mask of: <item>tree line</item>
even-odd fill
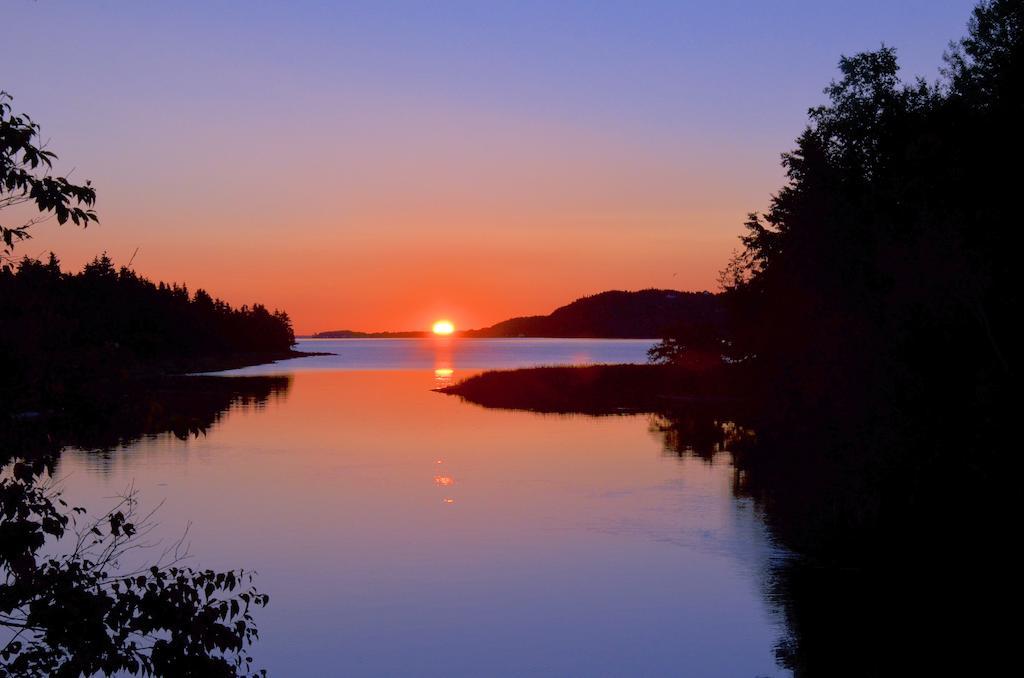
[[[0,348],[8,364],[3,386],[8,402],[25,401],[26,394],[46,395],[69,382],[117,373],[164,366],[189,368],[205,357],[243,353],[287,352],[295,341],[289,316],[283,311],[271,311],[262,305],[234,307],[200,289],[191,294],[186,286],[153,282],[124,266],[117,268],[106,254],[95,258],[76,274],[62,271],[58,260],[52,253],[46,261],[25,258],[0,268],[0,313],[5,330],[0,337]]]
[[[931,479],[945,477],[957,457],[972,457],[971,471],[955,470],[959,486],[984,494],[1000,484],[1003,424],[1009,416],[1010,388],[1015,370],[1013,327],[1018,298],[1016,235],[1019,225],[1019,159],[1024,146],[1024,7],[1020,0],[995,0],[978,4],[970,19],[967,36],[949,48],[941,81],[901,83],[895,50],[889,47],[840,59],[841,78],[825,89],[829,103],[810,109],[810,123],[783,159],[788,178],[764,214],[750,215],[740,250],[722,274],[733,321],[726,348],[733,361],[747,365],[761,397],[765,429],[804,441],[790,449],[808,450],[802,462],[877,477],[906,472]],[[920,501],[927,487],[909,497],[887,497],[886,508]],[[872,511],[853,499],[865,528],[877,528]],[[839,501],[829,487],[829,503]]]
[[[146,381],[145,376],[223,365],[224,357],[241,353],[279,354],[290,350],[294,337],[288,315],[259,306],[235,308],[201,290],[192,295],[184,286],[153,283],[125,266],[118,269],[104,253],[75,274],[64,272],[53,254],[44,262],[28,258],[13,260],[15,245],[31,237],[32,226],[52,217],[84,227],[96,222],[94,188],[50,173],[56,156],[41,140],[39,126],[27,115],[13,113],[8,95],[0,90],[0,416],[0,676],[157,675],[233,676],[265,674],[253,669],[247,649],[259,636],[252,613],[270,598],[253,587],[253,572],[241,569],[218,571],[188,567],[184,539],[167,547],[148,567],[123,567],[123,556],[147,545],[146,534],[153,528],[152,515],[140,513],[138,493],[129,491],[104,514],[92,516],[64,501],[53,477],[63,447],[93,440],[127,442],[140,432],[170,431],[179,436],[200,435],[223,408],[249,396],[246,382],[234,382],[207,402],[194,392],[172,399],[156,397],[168,381]],[[263,386],[258,386],[253,397],[266,397]]]
[[[793,637],[779,655],[798,675],[875,675],[883,664],[893,671],[949,670],[960,660],[970,672],[982,672],[1013,640],[992,615],[1016,575],[1002,554],[1015,512],[1014,434],[1019,255],[1016,250],[1024,141],[1024,1],[985,0],[972,11],[966,36],[949,46],[939,81],[901,80],[896,50],[886,46],[839,60],[840,77],[826,88],[827,103],[810,109],[808,125],[782,160],[788,178],[763,214],[750,214],[740,247],[721,275],[729,320],[727,330],[709,337],[706,326],[687,327],[661,344],[654,358],[677,363],[692,348],[712,348],[743,378],[753,436],[734,446],[738,493],[757,499],[775,538],[802,557],[778,572],[778,582],[799,594],[787,613]]]

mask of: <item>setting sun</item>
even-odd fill
[[[432,329],[433,333],[437,335],[451,335],[454,331],[454,326],[449,320],[438,320],[433,324]]]
[[[992,473],[1013,460],[1013,411],[1017,239],[1022,171],[1002,170],[1024,154],[1024,0],[709,2],[535,2],[261,0],[255,13],[207,0],[137,3],[0,1],[0,64],[25,56],[0,82],[0,678],[123,667],[117,675],[249,674],[378,676],[440,673],[443,648],[445,678],[508,675],[776,676],[930,673],[985,674],[1020,660],[995,612],[1015,576],[1001,542],[1015,527],[1014,475]],[[267,172],[268,159],[299,157],[301,170]],[[175,564],[193,551],[202,569]]]

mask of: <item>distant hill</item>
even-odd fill
[[[489,327],[457,332],[457,336],[473,338],[538,337],[565,338],[624,338],[659,339],[681,324],[700,323],[716,324],[723,321],[723,308],[718,295],[708,292],[685,292],[661,289],[648,289],[639,291],[608,291],[579,299],[546,315],[518,317],[503,321]],[[421,331],[368,333],[348,330],[335,330],[314,334],[313,338],[413,338],[431,336],[430,332]]]
[[[660,338],[680,324],[693,322],[712,323],[722,322],[723,308],[718,296],[709,292],[685,292],[661,289],[649,289],[634,292],[622,291],[608,291],[579,299],[544,316],[531,316],[512,318],[486,328],[461,332],[462,337],[553,337],[576,338]]]
[[[377,332],[364,332],[349,330],[334,330],[315,333],[310,337],[315,338],[342,338],[346,339],[351,338],[420,338],[428,336],[432,336],[432,332],[422,331]]]

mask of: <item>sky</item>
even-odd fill
[[[963,34],[973,2],[967,0],[714,2],[231,2],[203,0],[166,2],[9,0],[4,3],[0,88],[15,96],[14,110],[31,114],[60,158],[56,169],[97,186],[100,223],[86,229],[42,223],[17,254],[55,253],[73,270],[102,251],[153,279],[182,282],[237,304],[258,302],[288,311],[299,334],[331,329],[380,330],[427,329],[438,317],[450,318],[458,328],[482,327],[512,316],[544,313],[584,295],[611,289],[716,289],[718,272],[736,247],[747,212],[764,210],[784,179],[778,160],[805,126],[807,108],[820,103],[841,54],[896,46],[905,76],[936,80],[947,43]]]

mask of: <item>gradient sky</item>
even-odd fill
[[[61,158],[59,168],[98,186],[100,223],[84,232],[47,222],[18,251],[33,256],[52,249],[74,269],[104,249],[121,264],[138,248],[133,268],[155,279],[182,281],[238,304],[258,301],[290,311],[298,333],[340,328],[370,330],[426,329],[437,317],[450,317],[459,328],[484,326],[514,315],[544,313],[575,298],[607,289],[712,289],[749,211],[764,209],[783,177],[777,161],[803,127],[808,106],[820,103],[840,54],[895,45],[906,75],[936,79],[946,43],[962,35],[973,1],[936,0],[837,2],[364,2],[168,2],[8,0],[4,7],[1,87],[15,96],[15,110],[32,114]]]

